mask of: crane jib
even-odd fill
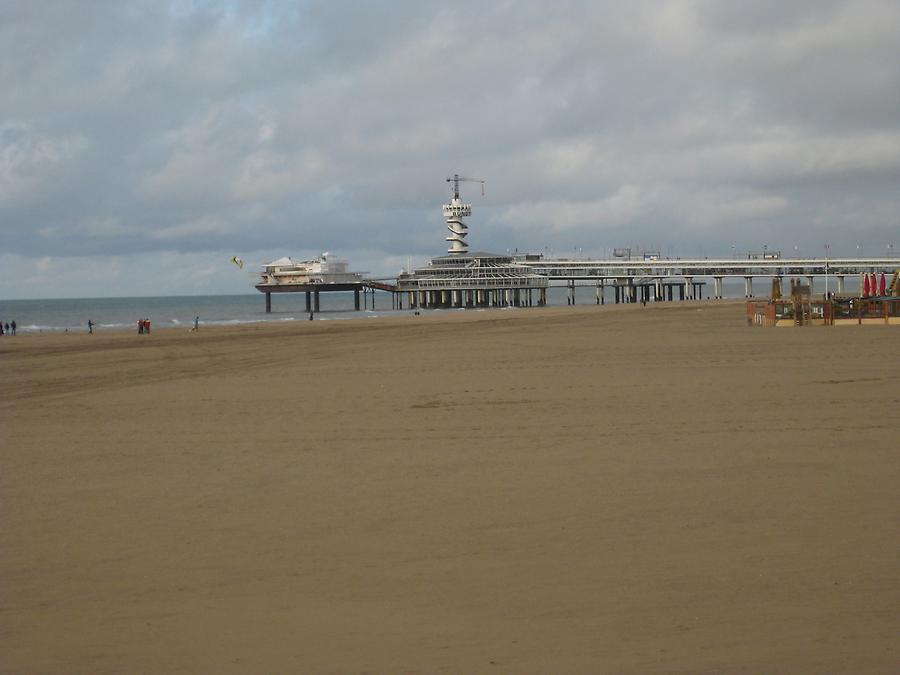
[[[454,185],[454,197],[459,199],[459,182],[471,182],[480,183],[482,196],[485,194],[484,189],[485,181],[480,179],[475,179],[454,174],[453,176],[446,179],[446,182],[452,182]]]

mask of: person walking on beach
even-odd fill
[[[93,334],[93,328],[95,324],[94,323],[90,318],[87,323],[89,331],[89,334]]]
[[[9,335],[10,334],[10,326],[8,322],[4,324],[5,333]]]
[[[143,330],[144,326],[143,319],[138,319],[137,323],[138,329],[138,334],[143,334]]]
[[[11,325],[12,335],[15,336],[16,334],[17,325],[15,320],[14,319],[11,323]]]
[[[194,319],[192,331],[196,332],[199,328],[199,316],[195,316],[195,319]]]
[[[149,318],[145,320],[145,331],[148,335],[150,332],[151,322],[150,322]]]
[[[0,336],[2,336],[4,335],[3,326],[2,322],[0,322]]]

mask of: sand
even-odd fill
[[[1,338],[0,671],[14,673],[763,673],[890,673],[898,668],[900,465],[900,330],[895,327],[770,329],[746,327],[742,303],[707,303],[454,312],[380,320],[322,321],[213,330]]]

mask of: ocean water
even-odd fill
[[[120,330],[135,329],[138,318],[149,318],[154,328],[191,327],[195,316],[199,316],[199,325],[218,326],[271,322],[308,321],[305,309],[305,294],[272,294],[272,313],[265,313],[265,298],[260,292],[254,294],[153,297],[13,300],[0,300],[0,321],[7,323],[16,320],[18,333],[86,331],[88,320],[94,321],[97,330]],[[387,316],[412,316],[411,310],[391,310],[392,301],[388,293],[376,290],[374,304],[363,311],[353,311],[353,292],[321,293],[320,312],[315,316],[316,320],[358,320]],[[576,301],[579,306],[596,303],[596,286],[586,285],[576,287]],[[567,289],[563,286],[548,289],[548,306],[565,306],[567,302]],[[725,283],[725,296],[731,298],[743,298],[743,282]],[[768,284],[760,278],[753,286],[758,298],[769,292]],[[457,311],[509,311],[514,308],[499,309],[459,310],[419,310],[424,312]],[[607,287],[604,301],[609,304],[614,303],[614,291]],[[706,284],[704,298],[712,291],[712,284]]]
[[[16,300],[0,300],[0,320],[6,323],[15,320],[20,333],[86,331],[89,319],[96,324],[96,330],[135,330],[139,318],[149,318],[153,328],[191,328],[195,317],[199,317],[200,326],[221,326],[271,322],[305,321],[309,319],[305,307],[305,294],[272,294],[272,313],[265,313],[265,299],[262,293],[234,295]],[[315,320],[357,320],[388,316],[412,316],[411,310],[393,310],[390,294],[376,290],[372,309],[370,294],[366,310],[354,311],[352,292],[330,292],[320,294],[320,312],[315,315]],[[566,305],[566,288],[552,288],[548,293],[548,304]],[[577,289],[579,303],[595,302],[595,289],[586,287]],[[466,310],[419,310],[429,312]],[[509,311],[498,309],[485,311]]]
[[[152,297],[56,299],[0,300],[0,320],[6,323],[16,320],[18,333],[86,331],[89,319],[96,324],[96,330],[137,330],[137,319],[148,318],[154,328],[191,328],[195,317],[199,317],[200,326],[222,326],[269,322],[281,322],[307,320],[309,315],[305,311],[305,295],[301,293],[272,295],[272,313],[266,314],[264,295],[256,294]],[[342,320],[407,313],[391,310],[391,297],[384,293],[375,293],[375,309],[357,312],[353,310],[353,293],[321,293],[321,313],[316,315],[316,320]]]

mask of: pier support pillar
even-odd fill
[[[714,277],[714,295],[715,299],[722,299],[722,277]]]
[[[752,283],[753,278],[749,276],[745,278],[745,298],[753,298]]]
[[[810,292],[810,296],[811,298],[814,294],[814,278],[812,275],[808,275],[807,278],[809,286]]]
[[[311,292],[306,290],[305,295],[305,310],[308,314],[311,310]]]
[[[354,289],[354,307],[355,311],[359,311],[360,309],[360,293],[359,289]]]
[[[844,294],[844,285],[845,277],[842,275],[837,275],[837,294]]]
[[[313,294],[314,308],[314,312],[316,313],[320,312],[320,290],[315,290]]]
[[[685,277],[686,283],[685,289],[687,298],[689,300],[695,300],[694,293],[694,289],[695,289],[693,281],[693,277]]]
[[[271,293],[266,291],[265,295],[265,299],[266,313],[271,313]]]

